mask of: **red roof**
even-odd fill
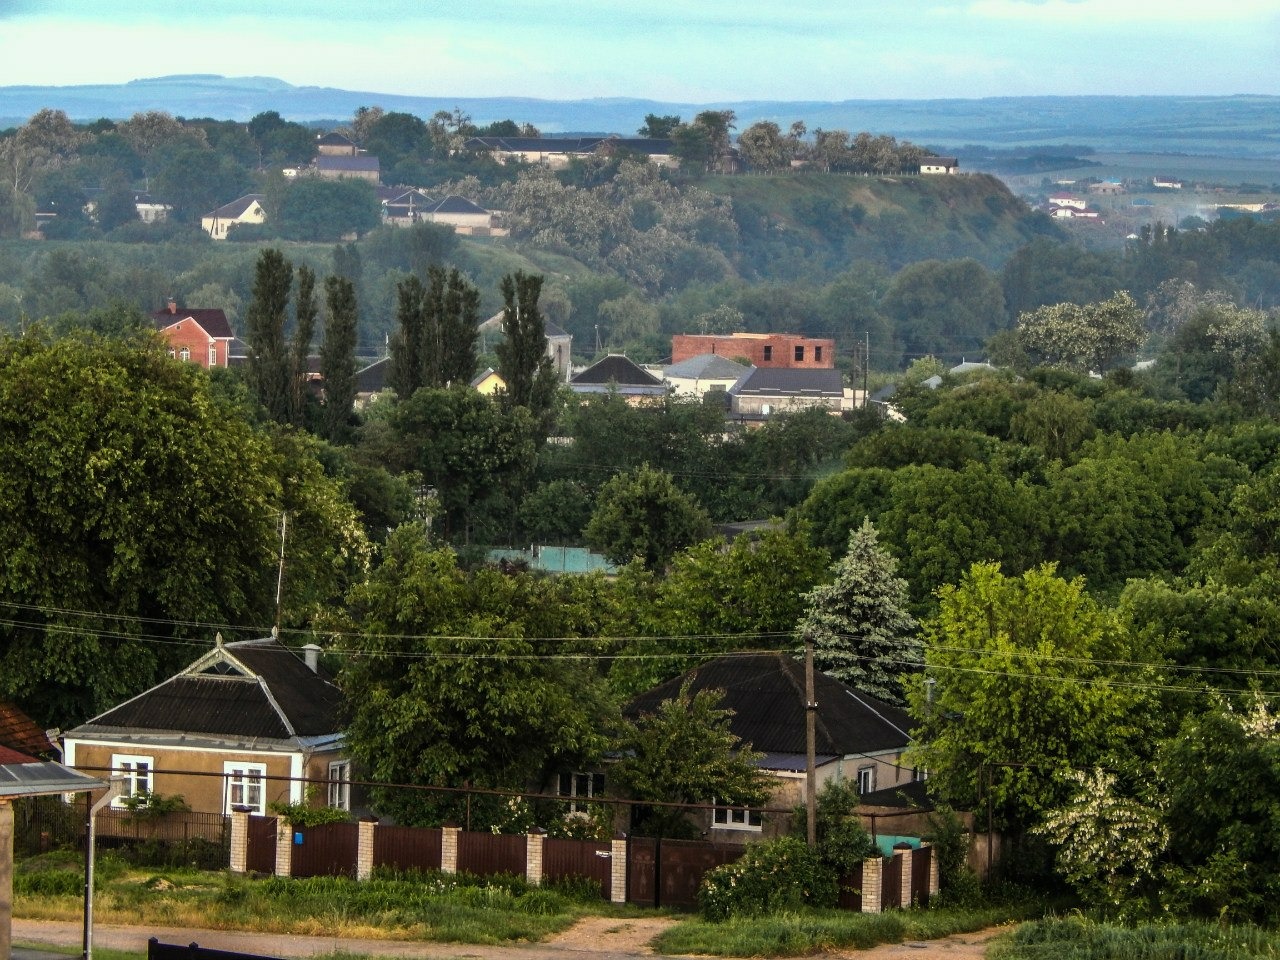
[[[0,765],[34,763],[39,762],[37,759],[4,746],[0,746]]]
[[[218,339],[232,339],[234,335],[223,310],[219,308],[203,308],[199,309],[177,308],[175,310],[165,307],[150,314],[158,330],[163,330],[183,320],[192,320],[202,327],[211,338]]]
[[[4,701],[0,701],[0,747],[32,754],[43,754],[51,751],[54,747],[43,730],[24,713],[15,706]],[[26,762],[32,762],[29,756]]]

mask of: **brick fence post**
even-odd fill
[[[374,861],[375,832],[378,822],[376,818],[362,818],[358,824],[358,839],[356,873],[356,879],[362,881],[370,879],[373,871]]]
[[[626,903],[628,869],[627,842],[625,834],[620,834],[611,840],[611,870],[610,901],[614,903]]]
[[[290,822],[281,817],[276,817],[276,844],[275,875],[281,877],[290,877],[292,873],[292,855],[294,827]]]
[[[231,815],[230,849],[229,868],[232,873],[242,874],[247,872],[249,815],[247,811],[235,810]]]
[[[442,829],[441,862],[441,872],[447,874],[457,874],[458,850],[460,828],[456,825],[445,825]]]
[[[541,828],[534,827],[526,836],[526,881],[533,886],[541,886],[543,878],[543,855],[546,831]]]
[[[861,913],[881,913],[883,859],[878,855],[863,861],[863,867],[861,889]]]
[[[937,846],[930,845],[930,865],[928,885],[928,892],[931,897],[940,892],[940,866]]]
[[[912,904],[913,856],[913,849],[908,845],[904,844],[901,848],[895,847],[894,856],[900,860],[900,882],[896,897],[898,905],[903,908],[909,908]]]

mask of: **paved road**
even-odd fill
[[[338,952],[400,958],[423,958],[427,960],[562,960],[568,954],[581,960],[634,960],[639,954],[572,947],[564,944],[549,945],[529,944],[494,946],[294,935],[196,929],[95,924],[94,947],[145,952],[148,938],[154,936],[166,943],[185,944],[196,942],[205,947],[277,957],[302,958]],[[79,946],[82,942],[82,928],[79,922],[41,921],[14,919],[12,933],[13,941],[31,945]],[[50,954],[37,951],[25,955],[14,949],[14,960],[48,960]]]

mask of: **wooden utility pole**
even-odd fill
[[[805,683],[806,769],[806,783],[807,845],[814,850],[817,842],[816,831],[816,709],[814,671],[814,652],[812,635],[805,633]]]

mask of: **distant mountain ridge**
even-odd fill
[[[1226,97],[1148,96],[1007,97],[976,99],[915,100],[775,101],[758,100],[684,103],[617,97],[571,100],[501,97],[413,96],[295,85],[273,77],[232,77],[198,74],[145,78],[114,85],[0,86],[0,127],[14,126],[46,106],[64,110],[75,120],[87,122],[103,117],[121,119],[143,110],[164,110],[179,116],[243,120],[270,109],[299,122],[340,121],[349,118],[359,106],[376,106],[426,117],[440,110],[462,109],[481,124],[505,118],[532,123],[546,133],[634,133],[647,113],[688,117],[707,109],[735,109],[740,129],[759,120],[773,120],[785,128],[794,120],[803,119],[808,127],[884,133],[930,145],[986,144],[996,146],[1072,143],[1104,150],[1135,152],[1178,152],[1234,156],[1280,158],[1280,97],[1243,95]]]

